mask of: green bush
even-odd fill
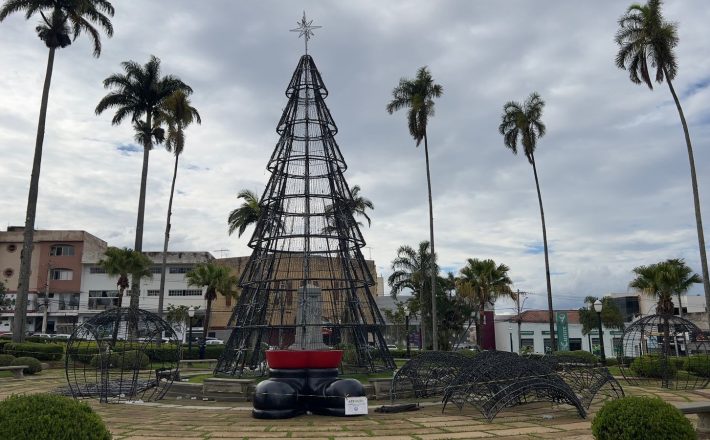
[[[615,366],[619,364],[619,362],[617,358],[607,358],[606,361],[606,366]]]
[[[205,345],[205,359],[217,359],[221,356],[225,346],[223,345]],[[192,352],[188,352],[187,346],[183,346],[183,352],[182,350],[183,359],[188,360],[199,359],[199,344],[192,344]]]
[[[18,357],[12,361],[12,366],[17,366],[24,365],[29,367],[24,369],[22,373],[31,375],[42,371],[42,367],[40,361],[35,358],[31,357]]]
[[[159,346],[155,345],[150,347],[146,347],[145,352],[152,362],[177,362],[179,359],[180,353],[177,346],[173,344],[163,344]]]
[[[12,355],[6,354],[0,354],[0,367],[6,366],[10,366],[15,359],[16,358]]]
[[[694,355],[684,359],[683,369],[698,376],[705,377],[710,377],[710,355]]]
[[[598,358],[590,352],[581,350],[576,351],[558,351],[554,352],[554,356],[555,355],[563,357],[572,358],[578,359],[581,363],[595,364],[599,362]]]
[[[5,345],[10,343],[12,342],[11,339],[0,339],[0,353],[3,353]]]
[[[150,363],[148,355],[139,351],[131,350],[132,351],[118,352],[114,352],[109,355],[109,367],[113,368],[130,369],[138,368],[143,369],[147,368]],[[90,365],[93,367],[99,366],[99,363],[102,356],[97,354],[90,359]]]
[[[111,434],[101,419],[88,405],[63,396],[44,394],[14,395],[0,402],[0,438],[18,440],[61,439],[84,440],[111,440]]]
[[[13,342],[4,345],[4,353],[16,356],[30,356],[42,361],[57,361],[61,359],[65,349],[64,345],[48,343],[36,343],[32,342],[18,343],[11,343]]]
[[[596,415],[592,423],[592,430],[595,440],[623,440],[652,439],[677,440],[693,440],[697,438],[693,427],[688,419],[677,409],[670,404],[656,398],[640,397],[626,397],[605,403]]]
[[[665,359],[655,355],[644,355],[633,360],[630,365],[631,372],[640,377],[653,378],[673,377],[677,371],[676,364],[669,359]]]
[[[391,356],[394,358],[404,358],[404,359],[408,358],[406,349],[390,349],[389,351]],[[409,357],[413,358],[419,355],[420,352],[417,350],[411,350],[411,348],[410,347],[410,352],[411,356]]]

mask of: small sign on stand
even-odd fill
[[[368,408],[367,397],[363,396],[361,397],[345,397],[345,415],[368,415]]]

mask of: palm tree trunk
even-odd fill
[[[482,302],[479,306],[479,318],[478,323],[479,323],[478,327],[477,342],[479,349],[484,350],[485,348],[483,344],[485,317],[485,303]]]
[[[170,222],[171,218],[171,212],[173,200],[176,178],[178,167],[179,154],[175,153],[175,163],[168,208],[165,232],[163,253],[162,257],[160,285],[158,305],[158,315],[162,318],[163,314],[164,296],[165,288],[166,264],[168,247],[171,224]]]
[[[13,342],[23,342],[25,337],[27,306],[33,245],[33,241],[41,164],[48,100],[56,48],[50,48],[48,58],[41,103],[31,177],[26,214],[25,227],[23,233],[23,248],[21,252],[21,261],[17,294],[13,320],[13,333],[12,338]]]
[[[149,154],[152,147],[151,137],[148,135],[144,143],[143,162],[142,168],[140,189],[136,229],[135,243],[134,250],[142,253],[142,244],[144,220],[147,181]],[[132,278],[130,306],[133,310],[139,308],[140,286],[140,277],[134,275]],[[152,115],[149,110],[146,115],[146,126],[152,131]]]
[[[434,225],[433,208],[430,171],[428,148],[428,140],[426,131],[424,135],[425,153],[427,178],[429,206],[430,228],[431,263],[432,264],[431,273],[431,294],[432,304],[431,308],[432,334],[433,350],[437,352],[439,347],[438,342],[437,319],[436,284],[435,257],[434,232]]]
[[[678,111],[684,133],[689,161],[695,213],[696,223],[700,254],[700,260],[702,271],[703,284],[706,302],[706,313],[708,317],[708,322],[710,322],[710,275],[708,271],[708,267],[700,204],[699,193],[693,151],[689,131],[679,99],[675,91],[666,69],[664,68],[664,74],[675,103]]]
[[[682,305],[681,298],[681,293],[679,292],[678,294],[677,292],[678,300],[679,315],[682,319],[683,315]]]
[[[118,299],[118,315],[116,319],[112,336],[112,340],[111,347],[115,347],[116,345],[119,328],[121,320],[120,317],[122,302],[123,297],[125,288],[121,287],[119,290]]]
[[[207,300],[207,304],[205,313],[205,317],[203,321],[203,333],[202,340],[200,344],[200,359],[203,359],[205,355],[205,348],[207,333],[208,333],[213,297],[213,295],[208,295]]]
[[[533,155],[531,154],[530,158],[533,167],[541,217],[543,240],[545,264],[547,294],[548,300],[549,323],[551,342],[551,351],[556,351],[557,349],[556,345],[555,324],[552,296],[548,250],[548,246],[546,228],[544,212],[535,160]]]

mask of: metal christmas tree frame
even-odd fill
[[[387,370],[395,367],[382,334],[384,321],[375,303],[371,289],[375,282],[361,251],[365,243],[357,222],[353,217],[355,207],[352,194],[343,176],[347,166],[334,137],[338,129],[324,101],[328,92],[311,56],[302,56],[287,88],[288,103],[277,126],[280,137],[267,166],[272,175],[260,200],[261,213],[249,245],[254,250],[240,278],[241,295],[230,320],[233,330],[215,372],[233,375],[264,374],[265,350],[317,350],[340,349],[345,352],[340,369],[350,372]]]

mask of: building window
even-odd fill
[[[168,296],[202,296],[202,290],[200,289],[180,289],[176,290],[169,290]]]
[[[194,268],[190,266],[178,266],[176,267],[170,267],[169,269],[169,273],[172,274],[184,274],[189,272]]]
[[[569,341],[569,347],[570,351],[577,351],[582,350],[582,339],[580,338],[570,338]]]
[[[107,273],[105,269],[99,266],[94,266],[90,267],[90,273],[93,274],[105,274]]]
[[[161,272],[161,266],[152,266],[150,270],[152,274],[160,274]]]
[[[532,338],[523,338],[520,340],[521,348],[523,349],[528,348],[531,352],[534,351],[534,339]]]
[[[89,310],[105,310],[109,309],[118,305],[118,290],[89,290],[89,297],[88,306]]]
[[[59,269],[52,269],[50,274],[51,278],[51,280],[72,280],[73,278],[73,271],[69,269],[57,268]]]
[[[147,292],[147,296],[159,296],[160,289],[148,289]]]
[[[75,247],[71,245],[61,244],[59,245],[54,245],[51,247],[50,254],[52,256],[75,256],[74,248]]]
[[[8,268],[4,270],[3,274],[5,278],[11,278],[14,273],[14,272],[12,268]]]
[[[11,244],[7,245],[7,251],[11,253],[15,252],[17,248],[18,247],[14,244]]]

